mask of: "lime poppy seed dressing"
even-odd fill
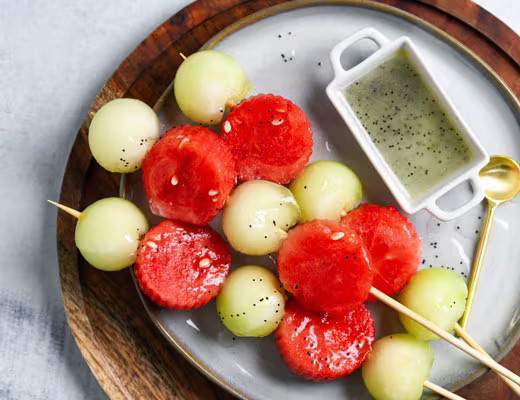
[[[348,102],[382,156],[401,182],[411,197],[420,196],[439,184],[473,159],[472,150],[457,126],[449,117],[416,69],[413,62],[405,52],[401,50],[393,56],[345,88],[344,94]]]

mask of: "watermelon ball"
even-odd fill
[[[360,367],[367,357],[371,350],[375,335],[374,322],[367,308],[361,303],[350,311],[336,315],[316,313],[305,309],[297,302],[293,300],[287,304],[283,320],[275,334],[277,346],[282,357],[291,370],[304,378],[319,381],[335,379],[348,375]]]
[[[362,375],[366,386],[372,396],[377,400],[420,400],[423,393],[423,384],[428,379],[434,360],[434,352],[429,343],[415,338],[408,334],[392,334],[377,341],[362,368]]]
[[[150,230],[143,239],[137,257],[135,270],[138,283],[144,293],[152,300],[160,306],[175,309],[191,309],[203,306],[216,296],[221,288],[228,273],[231,261],[230,249],[224,239],[210,227],[199,227],[170,220],[165,220]]]
[[[280,283],[275,275],[267,269],[259,266],[248,265],[235,269],[226,280],[222,289],[217,298],[217,310],[223,324],[236,336],[249,337],[265,337],[275,330],[283,317],[285,301],[285,293]]]
[[[278,253],[278,272],[283,286],[305,307],[311,310],[326,312],[337,313],[352,309],[366,300],[372,284],[373,276],[368,257],[362,240],[354,231],[336,221],[326,220],[314,220],[298,226],[289,232]]]
[[[311,156],[313,143],[311,126],[303,110],[290,101],[282,97],[268,94],[254,96],[243,102],[231,112],[223,122],[221,132],[223,138],[229,146],[236,159],[239,180],[243,181],[256,180],[266,180],[282,184],[288,183],[300,173]]]
[[[197,225],[207,225],[219,212],[223,207],[235,183],[236,177],[234,159],[227,146],[218,135],[206,128],[193,126],[181,126],[168,131],[150,151],[144,161],[142,166],[144,187],[152,212],[157,215]]]
[[[363,240],[369,256],[370,262],[375,273],[373,286],[391,297],[400,292],[405,285],[417,271],[421,258],[422,251],[421,240],[412,223],[394,207],[385,207],[367,203],[361,205],[340,220],[343,225],[350,228],[359,234]],[[375,297],[369,296],[369,301],[376,301]]]

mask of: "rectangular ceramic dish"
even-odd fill
[[[464,122],[452,104],[426,67],[410,39],[404,36],[394,41],[390,41],[373,28],[365,28],[351,35],[335,46],[330,54],[330,58],[335,75],[334,80],[326,87],[327,95],[348,126],[362,148],[400,205],[407,213],[412,214],[424,208],[442,220],[451,220],[461,215],[482,201],[484,196],[478,176],[480,170],[489,160],[487,153]],[[458,129],[472,152],[472,156],[460,167],[452,171],[436,184],[420,195],[412,196],[389,165],[371,138],[349,103],[344,93],[346,88],[369,72],[376,68],[400,51],[404,51],[421,75],[424,81],[443,109],[447,113],[450,120]],[[355,43],[364,39],[370,39],[378,46],[377,50],[358,64],[347,70],[342,66],[341,57],[345,50]],[[471,199],[461,206],[450,210],[443,210],[436,202],[446,193],[464,182],[470,182],[473,192]]]

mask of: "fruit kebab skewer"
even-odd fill
[[[278,268],[280,279],[286,290],[293,294],[300,304],[310,310],[335,313],[339,311],[351,309],[367,300],[369,293],[397,311],[403,314],[498,373],[510,379],[516,383],[520,383],[520,377],[488,357],[482,354],[465,343],[458,341],[455,337],[412,310],[406,307],[372,285],[374,276],[365,246],[357,233],[345,223],[322,220],[314,220],[291,229],[278,254]]]
[[[350,226],[362,237],[369,252],[371,264],[375,267],[376,273],[373,285],[389,295],[397,295],[415,273],[421,258],[421,243],[413,225],[405,217],[392,207],[382,207],[371,204],[364,204],[347,214],[361,198],[362,188],[357,176],[342,164],[329,161],[317,161],[307,166],[291,184],[291,188],[301,209],[302,221],[324,218],[338,220]],[[438,287],[435,293],[444,293],[446,307],[438,311],[433,321],[449,332],[453,330],[471,346],[482,353],[488,354],[455,322],[461,317],[467,292],[465,282],[458,275],[442,270],[439,275],[448,274],[445,282]],[[421,291],[408,297],[420,304],[428,306],[421,310],[415,310],[432,321],[430,301],[423,298]],[[501,376],[504,380],[516,393],[520,395],[520,389],[518,385]],[[429,335],[433,334],[420,328]]]
[[[389,295],[397,294],[415,273],[421,257],[421,243],[413,225],[401,214],[391,207],[382,207],[370,204],[364,204],[347,214],[345,211],[349,211],[361,199],[361,187],[355,174],[343,172],[340,167],[347,168],[338,163],[327,161],[318,161],[308,166],[291,185],[304,216],[307,210],[311,210],[310,219],[318,219],[323,215],[337,220],[341,214],[341,222],[353,228],[363,239],[370,254],[370,260],[376,270],[373,285]],[[447,297],[457,297],[456,307],[451,304],[445,306],[452,316],[446,316],[439,310],[440,318],[433,321],[448,331],[455,329],[458,335],[466,338],[469,345],[482,353],[482,348],[459,326],[455,325],[464,309],[463,305],[467,290],[463,279],[454,274],[455,278],[444,292]],[[348,208],[341,208],[347,196],[337,196],[338,187],[351,193],[358,193],[357,199],[351,200]],[[520,392],[518,385],[504,378],[516,393]],[[421,292],[409,297],[413,300],[421,298]],[[321,204],[323,199],[327,199],[326,203],[330,206],[325,209]],[[336,205],[335,211],[331,213],[331,205]],[[435,293],[447,288],[440,286]],[[430,304],[430,301],[424,301],[420,304]],[[423,312],[432,311],[429,306]],[[323,186],[330,188],[323,192]],[[447,270],[440,273],[448,274]],[[333,164],[339,164],[336,168]]]
[[[201,307],[217,296],[229,271],[231,256],[228,245],[222,237],[209,226],[196,226],[167,219],[149,230],[143,213],[130,201],[119,198],[104,198],[90,205],[82,212],[49,200],[55,206],[78,219],[75,238],[76,244],[83,257],[95,268],[106,271],[115,271],[129,266],[135,263],[136,278],[143,292],[157,304],[170,309],[188,309]]]
[[[371,257],[370,264],[379,271],[374,281],[374,285],[383,289],[385,293],[396,295],[416,271],[420,258],[420,241],[412,224],[393,207],[381,207],[365,204],[345,216],[333,238],[340,241],[345,235],[343,225],[353,234],[350,240],[350,253],[343,254],[347,263],[356,264],[365,257],[361,236],[370,250],[377,249],[380,254]],[[341,284],[334,290],[328,281],[319,287],[313,286],[302,296],[298,296],[303,290],[298,284],[284,278],[284,265],[283,249],[291,240],[287,240],[282,243],[282,250],[279,254],[278,260],[280,277],[286,289],[297,297],[304,307],[321,311],[339,311],[338,306],[361,304],[366,298],[366,293],[360,295],[354,290],[348,291],[341,290]],[[277,210],[273,215],[272,235],[278,232],[279,219],[282,214],[294,221],[296,210],[284,209],[282,202],[279,208],[274,198],[271,202],[259,201],[262,197],[253,193],[260,181],[255,181],[241,186],[244,194],[233,199],[233,194],[230,203],[234,205],[224,211],[232,215],[232,209],[245,211],[241,215],[242,223],[251,230],[256,225],[257,214],[266,215],[266,211]],[[329,260],[327,251],[314,267],[308,263],[310,259],[305,251],[313,253],[320,245],[312,234],[309,241],[305,237],[303,242],[293,246],[294,252],[301,256],[289,259],[288,264],[298,266],[295,271],[303,276],[314,270],[319,271],[317,279],[331,277],[338,279],[338,272],[334,267],[337,260]],[[369,291],[372,283],[370,272],[363,280],[363,268],[353,269],[340,279],[350,279],[363,291]],[[249,246],[256,247],[256,243],[268,242],[271,234],[266,230],[266,237],[260,234],[257,239],[247,235],[238,235],[236,242],[232,242],[233,247],[243,252],[245,249],[241,243],[249,237],[252,241]],[[303,181],[303,190],[310,193],[316,185],[310,176]],[[224,230],[229,239],[235,228],[235,223],[225,225]],[[335,212],[338,218],[349,209],[341,204]],[[460,348],[459,342],[451,335],[445,332],[450,342]],[[301,226],[289,231],[289,237],[294,237],[295,232],[302,230]],[[320,223],[340,224],[333,221],[313,221],[309,224]],[[355,227],[365,227],[363,232],[351,232]],[[375,298],[385,294],[374,290]],[[467,345],[463,350],[474,356]],[[246,201],[247,198],[258,199],[254,201]],[[309,207],[311,214],[317,211]],[[365,229],[370,226],[372,221],[373,229]],[[245,196],[250,190],[252,196]],[[331,233],[326,239],[330,242]],[[345,174],[345,179],[352,179]],[[262,224],[262,229],[268,228]],[[395,301],[388,297],[390,302]],[[270,219],[264,218],[268,223]],[[275,250],[274,246],[269,251]],[[317,186],[323,186],[321,182]]]

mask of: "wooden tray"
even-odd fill
[[[62,213],[58,215],[58,250],[63,297],[70,325],[79,346],[90,367],[109,397],[116,399],[227,399],[232,397],[203,376],[174,350],[149,319],[137,294],[128,270],[115,273],[103,273],[92,268],[78,255],[74,242],[75,221]],[[69,159],[62,186],[60,202],[81,209],[99,198],[118,195],[119,176],[105,171],[92,161],[87,141],[88,126],[95,111],[109,100],[123,96],[138,98],[153,105],[171,82],[181,61],[179,52],[190,54],[196,51],[209,39],[231,23],[254,12],[287,0],[199,0],[173,16],[148,37],[120,66],[96,98],[78,134]],[[504,24],[481,8],[469,1],[436,0],[374,0],[409,12],[435,25],[465,45],[484,60],[509,86],[514,95],[520,96],[520,50],[518,36]],[[470,399],[513,399],[515,395],[492,373],[488,373],[461,390],[460,394]],[[502,363],[517,372],[520,368],[520,341]]]

